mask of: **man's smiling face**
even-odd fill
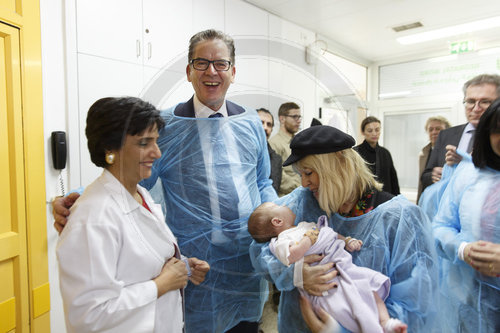
[[[212,63],[205,71],[195,70],[193,66],[188,64],[186,70],[188,82],[191,82],[196,95],[200,102],[213,110],[218,110],[222,105],[224,101],[226,93],[230,85],[234,80],[235,72],[235,68],[232,64],[228,71],[216,71]],[[198,43],[195,47],[192,59],[203,58],[209,60],[231,60],[229,51],[225,43],[219,39],[205,40]]]

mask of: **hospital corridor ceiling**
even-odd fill
[[[328,48],[337,48],[370,62],[384,62],[395,58],[438,56],[449,54],[450,44],[463,41],[472,41],[476,50],[500,46],[500,27],[472,32],[469,28],[466,32],[452,36],[410,45],[401,45],[396,38],[437,29],[441,29],[474,21],[491,19],[500,15],[500,1],[496,0],[341,0],[244,0],[247,2],[285,19],[317,33],[319,37],[331,40]],[[393,28],[410,25],[418,22],[423,26],[397,32]]]

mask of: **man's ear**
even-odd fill
[[[236,75],[236,69],[234,65],[233,65],[231,69],[231,83],[234,83],[235,73]]]
[[[188,64],[186,67],[186,74],[188,82],[191,82],[190,74],[191,70],[191,66]]]
[[[275,217],[271,219],[271,222],[273,226],[278,227],[282,225],[283,224],[283,220],[277,217]]]

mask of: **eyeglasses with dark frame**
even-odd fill
[[[466,99],[468,100],[464,100],[463,104],[467,109],[471,109],[475,107],[477,103],[482,109],[485,109],[489,107],[492,103],[494,101],[488,100],[481,100],[477,101],[473,99]]]
[[[193,67],[194,69],[200,71],[204,71],[208,69],[211,63],[212,64],[213,64],[214,69],[217,71],[227,71],[230,69],[231,65],[231,61],[222,59],[212,60],[210,60],[202,58],[195,58],[197,59],[193,59],[189,62]]]
[[[290,117],[294,119],[296,121],[300,120],[302,117],[301,115],[285,115],[285,117]]]

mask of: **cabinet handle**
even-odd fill
[[[148,59],[151,59],[152,55],[152,46],[151,42],[148,42]]]
[[[137,58],[139,58],[141,54],[141,49],[140,40],[136,40],[136,54]]]

